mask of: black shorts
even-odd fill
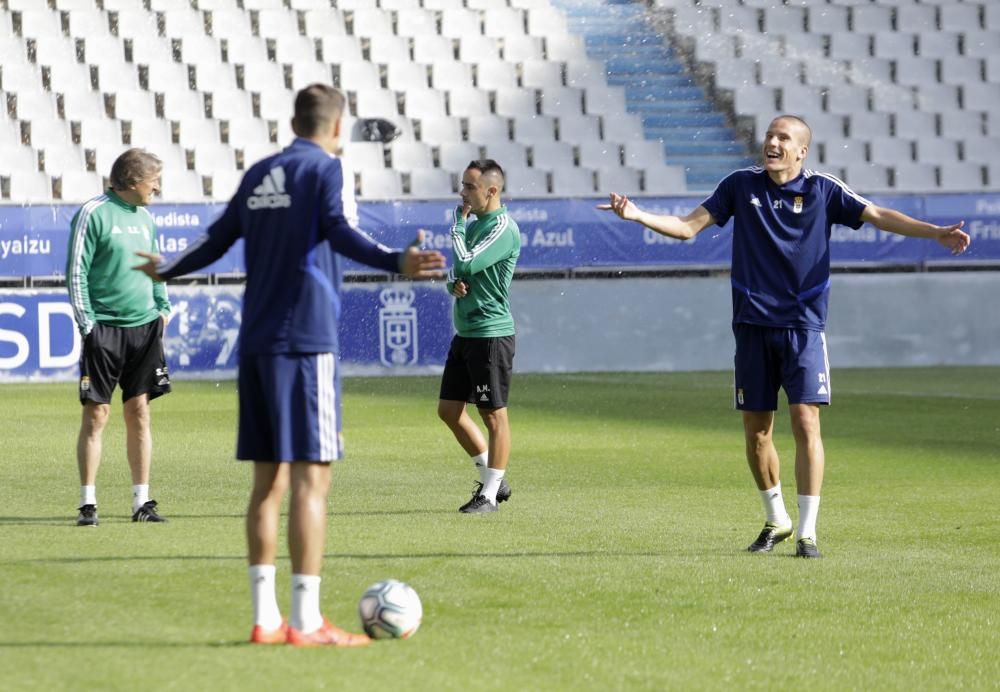
[[[469,338],[455,335],[448,353],[441,382],[440,400],[463,401],[476,404],[480,408],[495,409],[507,407],[515,347],[515,336]]]
[[[153,321],[137,327],[118,327],[97,323],[83,341],[80,363],[79,397],[82,404],[88,401],[107,404],[111,402],[112,393],[117,385],[121,385],[123,402],[143,394],[148,394],[150,400],[172,391],[162,343],[163,319],[158,317]]]

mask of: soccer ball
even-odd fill
[[[359,601],[358,608],[361,623],[365,632],[374,639],[397,638],[405,639],[413,635],[420,626],[423,612],[421,602],[415,590],[403,582],[393,579],[387,579],[376,583],[366,590]]]

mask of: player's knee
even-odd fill
[[[98,432],[102,430],[106,426],[110,413],[110,405],[108,404],[93,402],[89,402],[84,406],[83,427],[88,430]]]
[[[439,400],[437,411],[438,417],[449,426],[453,426],[457,424],[464,410],[464,405],[458,402]]]

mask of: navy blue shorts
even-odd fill
[[[777,328],[746,324],[735,324],[733,328],[736,341],[735,362],[735,404],[737,409],[752,411],[773,411],[777,409],[779,388],[784,388],[789,404],[830,404],[829,363],[824,332],[801,329]]]
[[[330,352],[304,354],[281,354],[240,356],[238,377],[239,411],[237,458],[243,460],[280,462],[299,461],[329,462],[342,457],[340,402],[340,379],[336,356]]]

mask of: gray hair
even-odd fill
[[[110,176],[111,187],[116,190],[127,190],[155,173],[159,173],[163,166],[162,161],[155,155],[139,148],[130,148],[119,156],[112,165]]]

